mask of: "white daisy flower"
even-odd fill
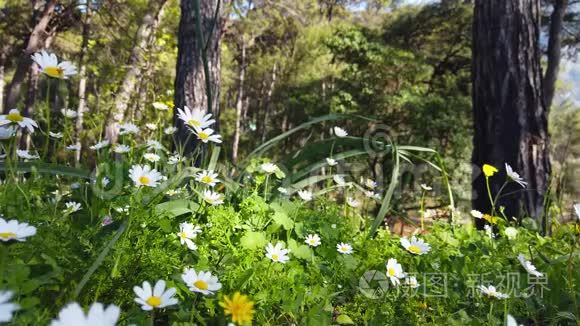
[[[480,285],[479,288],[482,293],[487,296],[491,298],[504,299],[509,298],[509,295],[499,292],[498,292],[494,286],[490,285],[487,287],[483,285]]]
[[[60,139],[63,138],[63,134],[60,132],[55,132],[57,133],[51,132],[49,132],[49,136],[56,139]]]
[[[576,203],[575,205],[574,203],[574,207],[575,213],[576,215],[578,220],[580,220],[580,203]]]
[[[421,184],[420,186],[423,190],[427,191],[431,191],[432,189],[433,188],[425,184]]]
[[[16,130],[15,126],[0,126],[0,140],[6,140],[11,138],[15,135],[16,131]]]
[[[162,144],[158,141],[154,140],[148,140],[146,144],[147,147],[151,149],[159,150],[163,150],[164,148]]]
[[[471,210],[470,214],[475,218],[481,219],[482,217],[483,219],[483,213],[479,212],[481,211],[475,210]]]
[[[147,153],[143,155],[144,159],[150,162],[154,163],[159,161],[160,160],[160,156],[154,153]]]
[[[23,129],[27,129],[29,133],[33,133],[36,127],[38,129],[38,125],[35,120],[22,116],[19,110],[15,109],[11,109],[7,115],[0,115],[0,126],[16,125]]]
[[[96,302],[91,305],[86,316],[81,306],[77,303],[73,302],[64,307],[59,313],[58,318],[52,321],[50,325],[55,326],[115,326],[120,316],[120,308],[115,305],[110,305],[106,307],[101,303]]]
[[[127,145],[119,144],[115,144],[113,147],[113,151],[116,153],[120,154],[129,152],[132,149]]]
[[[297,193],[300,198],[305,201],[308,202],[312,200],[313,200],[313,196],[314,196],[312,192],[308,190],[299,190]]]
[[[218,280],[218,277],[214,276],[209,272],[202,272],[204,271],[196,272],[193,268],[188,268],[184,270],[182,276],[181,274],[182,279],[192,292],[196,292],[201,293],[204,295],[213,295],[217,291],[221,289],[222,285]]]
[[[165,104],[161,102],[155,102],[151,105],[157,110],[164,111],[168,111],[169,109],[169,107]]]
[[[125,123],[119,126],[120,131],[119,132],[120,135],[133,134],[138,134],[140,131],[139,127],[132,123]]]
[[[20,223],[16,220],[9,220],[7,221],[0,217],[0,240],[7,242],[13,240],[19,241],[21,242],[26,240],[26,238],[32,236],[36,234],[36,227],[31,226],[27,223]]]
[[[211,119],[213,114],[206,113],[201,110],[195,109],[191,110],[186,105],[183,110],[178,108],[177,111],[178,112],[177,117],[181,120],[188,126],[195,129],[205,129],[215,123],[215,119]]]
[[[333,129],[334,135],[340,138],[346,137],[348,134],[349,133],[345,130],[337,126],[336,125]]]
[[[223,204],[223,197],[220,193],[214,192],[210,190],[206,190],[202,193],[202,197],[204,201],[211,205],[218,205]]]
[[[145,127],[148,129],[152,131],[153,131],[157,130],[158,126],[156,124],[152,123],[147,123],[146,122]]]
[[[64,108],[66,109],[61,109],[61,112],[65,118],[69,118],[73,119],[78,117],[78,115],[76,111],[71,109],[68,109]]]
[[[408,251],[414,254],[418,255],[422,255],[428,253],[431,249],[429,244],[425,242],[421,239],[418,239],[414,236],[413,235],[410,241],[406,238],[401,238],[400,241],[401,245]]]
[[[516,172],[515,172],[509,164],[505,163],[506,173],[508,177],[512,180],[517,183],[524,188],[526,188],[527,184],[521,176]]]
[[[196,238],[198,234],[202,232],[200,227],[194,225],[190,223],[180,223],[180,230],[177,234],[179,238],[182,245],[186,245],[189,249],[194,250],[198,248],[192,240]]]
[[[40,51],[31,56],[32,60],[40,67],[40,71],[48,76],[53,78],[66,79],[70,76],[77,74],[76,68],[71,62],[67,61],[63,61],[59,63],[56,55],[52,53],[48,53],[44,50]]]
[[[524,269],[531,275],[538,277],[543,277],[543,273],[539,272],[536,268],[531,262],[531,261],[526,260],[524,256],[520,253],[517,258]]]
[[[333,178],[334,182],[340,187],[342,187],[346,185],[346,182],[343,176],[339,175],[334,175]]]
[[[23,159],[28,160],[33,160],[38,159],[40,158],[38,154],[33,154],[31,153],[27,150],[16,150],[16,152],[17,156]]]
[[[9,302],[13,295],[13,292],[9,291],[0,291],[0,323],[6,322],[10,322],[12,318],[13,312],[19,309],[19,305]],[[2,239],[1,237],[0,235],[0,239]]]
[[[418,288],[420,285],[417,280],[415,276],[407,276],[406,278],[405,276],[404,283],[405,285],[410,287],[411,288]]]
[[[80,203],[74,202],[66,202],[65,205],[65,209],[63,212],[66,214],[70,214],[78,211],[81,210],[82,206]]]
[[[278,166],[276,164],[270,163],[262,163],[260,167],[262,171],[266,173],[266,174],[270,174],[274,173],[278,170]]]
[[[321,243],[321,239],[318,234],[310,234],[306,237],[305,242],[306,244],[312,247],[316,247],[320,245]]]
[[[341,254],[351,254],[353,253],[353,249],[351,245],[347,243],[340,243],[336,245],[336,247],[337,251]]]
[[[219,175],[212,170],[204,170],[200,172],[198,172],[195,176],[195,180],[208,186],[213,187],[220,181],[217,177]]]
[[[164,129],[164,133],[167,135],[171,135],[175,133],[178,129],[175,127],[168,127]]]
[[[66,150],[71,151],[79,151],[81,150],[81,146],[77,144],[73,144],[66,146]]]
[[[168,158],[167,162],[169,165],[173,165],[177,164],[183,160],[179,155],[180,154],[174,154]]]
[[[155,169],[151,169],[150,165],[133,165],[129,171],[129,176],[134,182],[136,187],[145,186],[152,187],[156,187],[159,183],[163,176]]]
[[[274,262],[285,263],[289,260],[288,252],[289,254],[290,250],[288,249],[283,249],[282,243],[278,242],[275,246],[271,244],[273,243],[268,243],[267,247],[266,248],[266,257],[270,259]]]
[[[104,140],[99,142],[98,142],[94,145],[90,146],[90,149],[95,150],[99,150],[104,148],[110,145],[110,142],[108,140]]]
[[[352,197],[348,197],[346,201],[347,205],[353,208],[356,208],[360,206],[360,202],[354,198]]]
[[[522,324],[518,324],[517,321],[512,315],[508,314],[507,319],[506,325],[509,326],[525,326]]]
[[[335,159],[331,158],[326,158],[326,161],[329,166],[334,166],[338,164],[338,163]]]
[[[403,271],[401,264],[398,263],[396,259],[390,258],[387,262],[386,266],[387,272],[387,276],[390,280],[392,284],[396,286],[400,284],[400,279],[402,279],[405,277],[405,273]]]
[[[142,310],[146,310],[147,311],[155,309],[164,308],[168,306],[174,305],[178,303],[177,299],[173,297],[176,292],[176,288],[170,288],[165,291],[166,285],[165,280],[158,280],[153,289],[152,288],[150,283],[146,281],[143,282],[142,287],[135,286],[133,289],[136,295],[135,302],[141,305]]]
[[[195,128],[192,132],[196,135],[198,139],[204,143],[213,142],[218,143],[222,143],[221,136],[222,135],[214,134],[214,130],[210,128],[204,129]]]
[[[288,194],[288,190],[286,188],[282,187],[279,187],[277,188],[278,192],[279,192],[284,195],[287,195]]]

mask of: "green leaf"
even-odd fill
[[[293,229],[294,224],[293,220],[284,212],[280,211],[276,211],[272,217],[273,221],[277,224],[281,225],[284,229],[289,230]]]
[[[185,214],[195,212],[199,207],[198,203],[183,199],[179,199],[181,200],[176,200],[162,203],[155,206],[155,213],[159,215],[165,215],[171,218]]]
[[[240,240],[240,244],[241,242],[242,247],[252,250],[263,247],[267,244],[266,236],[264,232],[252,231],[248,231]]]
[[[290,250],[291,255],[292,255],[297,258],[304,259],[311,259],[312,255],[312,251],[308,246],[303,244],[299,245],[296,240],[292,239],[291,238],[288,242],[288,247]]]
[[[342,314],[337,317],[336,322],[341,325],[354,325],[354,321],[347,315],[346,314]]]

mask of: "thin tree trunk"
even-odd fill
[[[261,137],[261,142],[264,143],[266,138],[267,132],[267,123],[269,120],[271,108],[270,109],[271,100],[274,90],[276,82],[277,72],[277,63],[274,63],[272,70],[270,81],[266,95],[264,106],[264,112],[265,110],[264,116],[262,132]]]
[[[550,173],[548,121],[548,113],[543,100],[539,40],[539,0],[476,0],[474,14],[473,59],[472,75],[473,81],[474,141],[472,162],[479,168],[485,163],[495,165],[502,172],[490,178],[492,193],[496,194],[505,180],[504,163],[510,164],[529,184],[526,190],[514,184],[504,190],[504,194],[513,193],[502,198],[495,207],[504,206],[506,217],[520,217],[524,214],[539,219],[543,216],[544,206]],[[473,184],[473,208],[487,213],[491,211],[491,205],[487,193],[484,176],[476,169]]]
[[[561,34],[565,12],[568,6],[568,0],[554,0],[553,10],[550,21],[548,46],[547,53],[547,68],[544,77],[543,86],[544,84],[544,97],[546,108],[549,110],[552,104],[555,92],[556,84],[558,77],[561,55],[562,39]]]
[[[134,45],[127,65],[128,69],[118,90],[113,107],[112,120],[107,127],[106,134],[108,139],[112,142],[116,142],[118,137],[118,129],[125,116],[131,97],[136,90],[138,82],[143,72],[143,58],[146,52],[149,48],[153,40],[162,15],[164,6],[168,0],[157,0],[151,2],[148,9],[143,18],[134,38]]]
[[[20,93],[21,87],[25,80],[28,71],[32,62],[31,55],[44,47],[46,37],[48,37],[47,30],[55,9],[57,2],[56,0],[48,0],[45,5],[44,9],[38,21],[34,27],[26,43],[26,46],[17,64],[15,73],[9,85],[8,86],[5,101],[4,110],[9,110],[15,107]]]
[[[182,108],[186,106],[190,108],[206,111],[213,114],[216,124],[211,128],[219,131],[219,102],[220,80],[220,42],[223,26],[223,2],[219,0],[181,0],[181,16],[179,25],[178,44],[178,54],[176,71],[174,103],[176,108]],[[192,139],[191,133],[182,121],[178,120],[175,109],[174,124],[178,129],[177,136],[177,146],[186,153],[191,153],[195,147],[195,143]],[[195,4],[200,1],[200,22],[195,21]],[[208,69],[207,73],[204,72],[202,53],[206,56]],[[201,35],[197,33],[201,33],[204,44],[199,44],[198,39]],[[201,27],[201,32],[196,26],[198,22]],[[209,84],[209,91],[205,84]],[[207,93],[211,94],[209,99]]]
[[[244,91],[244,87],[246,67],[246,47],[245,40],[242,34],[241,41],[241,49],[239,65],[239,75],[238,90],[236,100],[236,116],[234,136],[232,147],[232,162],[235,163],[237,162],[239,146],[241,130],[241,121],[243,110]]]
[[[90,32],[92,16],[91,6],[87,4],[86,8],[85,19],[83,23],[82,40],[79,58],[79,82],[78,95],[77,118],[75,126],[75,145],[79,148],[75,153],[75,163],[79,164],[81,156],[82,148],[81,138],[83,130],[84,114],[87,104],[86,96],[87,78],[87,65],[88,45],[90,37]]]
[[[4,104],[4,91],[5,85],[4,81],[5,75],[5,68],[6,56],[4,53],[0,53],[0,112],[4,112],[3,106]]]

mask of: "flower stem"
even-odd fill
[[[424,230],[424,214],[425,216],[424,208],[425,190],[423,190],[422,193],[420,207],[420,216],[421,230]]]
[[[490,202],[490,203],[492,207],[491,215],[494,216],[495,216],[495,202],[492,196],[491,191],[489,180],[489,177],[486,176],[486,186],[488,195]]]

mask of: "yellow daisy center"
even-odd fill
[[[201,126],[201,122],[199,120],[191,119],[187,121],[187,124],[193,127],[197,127]]]
[[[418,254],[422,252],[422,251],[420,247],[416,245],[410,245],[408,249],[408,251],[413,252],[411,253]]]
[[[5,240],[14,239],[18,236],[15,233],[11,232],[0,232],[0,238],[4,239]]]
[[[206,183],[211,183],[213,182],[213,178],[207,175],[201,178],[201,182],[205,183],[208,184]]]
[[[139,179],[138,179],[140,183],[144,185],[148,185],[150,182],[150,178],[146,176],[140,176]]]
[[[150,296],[146,301],[147,304],[153,307],[158,307],[161,303],[161,298],[156,296]]]
[[[187,234],[184,232],[179,232],[178,235],[180,238],[185,239],[187,238]]]
[[[387,272],[390,277],[394,277],[396,273],[395,269],[393,268],[388,268],[388,271]]]
[[[193,284],[195,287],[201,290],[207,290],[208,288],[208,283],[202,280],[198,280],[193,283]]]
[[[315,240],[314,239],[310,239],[309,242],[309,244],[314,245],[315,244]]]
[[[199,132],[198,135],[199,139],[204,140],[208,140],[209,138],[209,134],[205,132]]]
[[[49,76],[55,78],[63,78],[64,76],[64,69],[61,68],[56,66],[49,66],[51,67],[47,67],[44,69],[44,73]]]
[[[7,119],[12,122],[15,123],[22,122],[24,118],[23,118],[19,112],[11,112],[7,115]]]
[[[272,254],[272,260],[277,261],[279,260],[279,256],[276,254]]]

